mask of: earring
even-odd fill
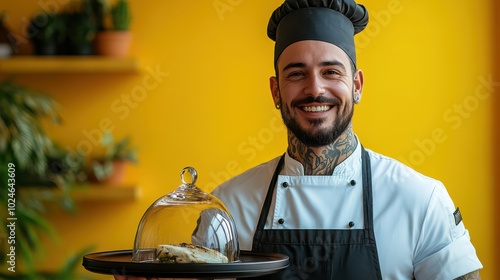
[[[359,104],[360,100],[360,95],[355,95],[353,99],[353,101],[355,104]]]
[[[280,104],[279,103],[275,105],[276,109],[280,109]]]

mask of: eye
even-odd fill
[[[292,72],[291,72],[287,75],[286,76],[287,78],[292,79],[299,79],[305,76],[305,75],[303,72],[299,71],[294,71]]]
[[[334,69],[331,69],[327,70],[323,73],[326,75],[332,75],[339,76],[343,74],[339,71]]]

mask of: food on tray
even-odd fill
[[[159,245],[156,250],[156,254],[157,258],[160,263],[228,263],[228,258],[223,254],[217,251],[203,246],[184,243],[177,245]]]

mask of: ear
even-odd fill
[[[278,104],[280,105],[281,101],[279,87],[278,81],[276,77],[275,76],[271,76],[269,80],[270,84],[270,88],[275,108]]]
[[[356,104],[357,102],[358,104],[361,99],[362,95],[362,91],[364,83],[364,79],[363,72],[360,70],[356,70],[353,81],[353,100],[357,100]]]

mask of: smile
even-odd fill
[[[321,106],[306,106],[302,108],[304,111],[309,112],[322,112],[327,111],[332,107],[327,105],[323,105]]]

